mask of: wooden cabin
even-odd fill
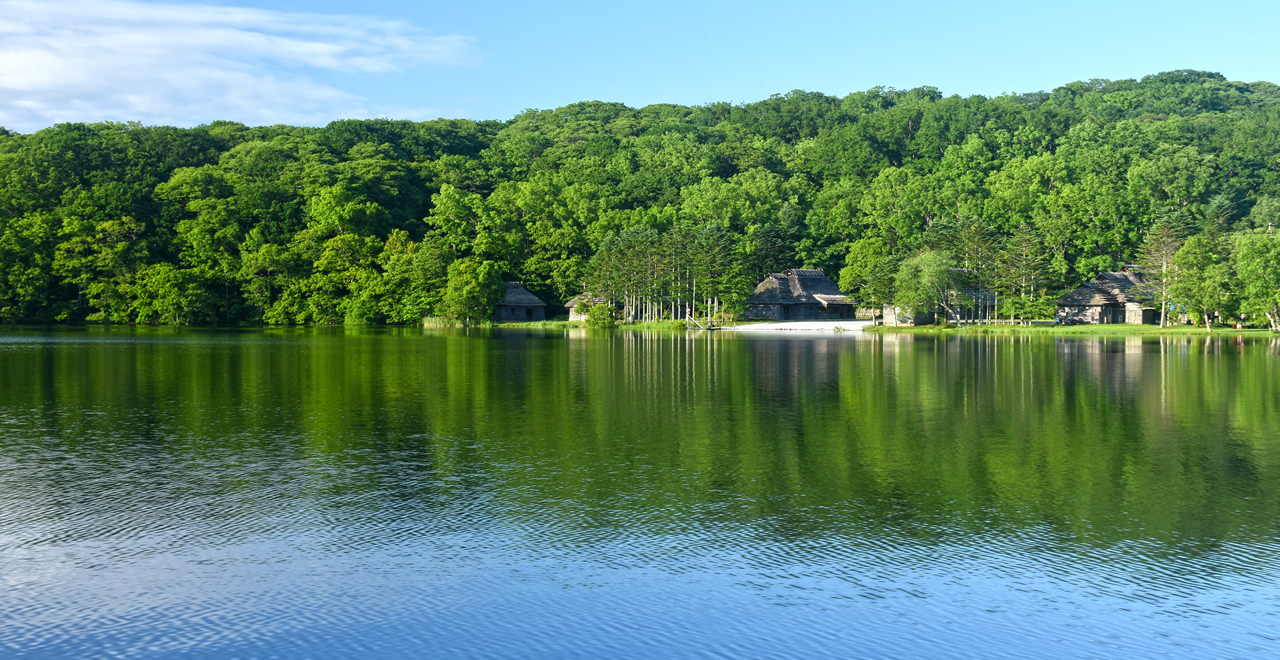
[[[1150,305],[1150,297],[1142,294],[1140,287],[1145,281],[1141,273],[1129,268],[1124,268],[1119,271],[1102,273],[1093,281],[1085,284],[1063,295],[1057,302],[1057,318],[1059,322],[1097,324],[1155,324],[1159,322],[1159,311]]]
[[[757,286],[753,295],[748,301],[744,316],[749,319],[781,321],[796,320],[824,320],[851,319],[855,317],[855,304],[839,290],[838,286],[819,269],[791,269],[783,273],[771,274]]]
[[[564,305],[568,311],[570,321],[586,321],[589,307],[596,305],[607,304],[609,301],[601,297],[594,297],[586,293],[575,296],[567,301]],[[614,303],[615,308],[621,309],[620,304]]]
[[[570,321],[586,321],[586,310],[590,303],[588,301],[590,297],[586,294],[580,294],[567,300],[564,305],[568,312]]]
[[[496,322],[522,322],[543,321],[546,317],[546,304],[531,293],[519,282],[507,282],[505,294],[501,301],[496,304],[492,320]]]

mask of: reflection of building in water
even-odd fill
[[[790,398],[815,388],[834,387],[840,377],[841,357],[847,351],[871,350],[875,342],[873,338],[851,338],[838,335],[817,336],[813,333],[740,337],[732,333],[710,332],[596,331],[579,328],[567,329],[569,372],[574,388],[606,385],[656,401],[669,396],[700,398],[706,392],[749,385],[760,396],[767,398]]]
[[[1156,376],[1145,372],[1157,367],[1157,360],[1146,360],[1147,355],[1157,356],[1161,349],[1160,342],[1155,339],[1145,340],[1137,336],[1120,338],[1061,338],[1057,339],[1058,353],[1064,364],[1063,373],[1067,375],[1084,373],[1092,382],[1108,385],[1114,391],[1134,391],[1148,382],[1147,376]]]

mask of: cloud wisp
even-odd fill
[[[131,0],[0,0],[0,125],[25,132],[65,121],[127,120],[184,125],[229,118],[250,123],[319,123],[341,117],[367,116],[389,110],[371,105],[366,99],[315,79],[317,75],[375,76],[405,71],[469,65],[476,58],[469,37],[453,35],[436,36],[402,22],[360,16],[285,12],[210,5],[156,4]],[[432,115],[429,109],[396,108],[401,114]]]

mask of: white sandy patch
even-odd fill
[[[738,332],[802,331],[821,332],[860,332],[871,325],[871,321],[859,320],[843,320],[839,321],[811,321],[777,322],[750,324],[722,328],[726,330],[732,330]]]

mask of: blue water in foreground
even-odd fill
[[[773,337],[522,331],[192,331],[91,329],[0,333],[0,657],[508,657],[1263,658],[1280,656],[1280,348],[1270,339],[1013,339],[837,336]]]

